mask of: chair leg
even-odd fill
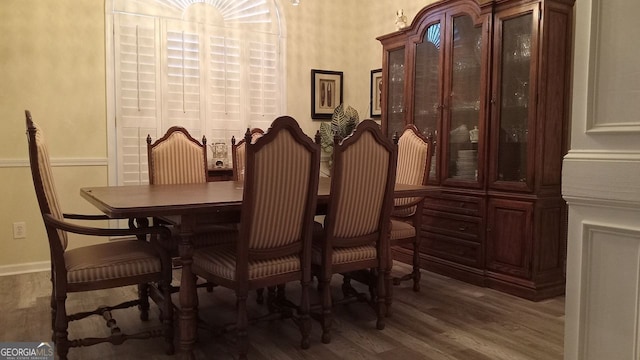
[[[391,309],[393,297],[393,279],[391,275],[391,271],[388,270],[383,272],[380,276],[384,276],[385,292],[386,290],[385,299],[385,316],[391,316]]]
[[[276,300],[276,288],[275,286],[271,286],[267,288],[267,305],[269,313],[273,313],[277,311]]]
[[[322,286],[322,313],[321,317],[322,333],[322,343],[326,344],[330,343],[331,339],[332,314],[331,309],[332,304],[330,283],[331,277],[319,280]]]
[[[301,336],[301,349],[308,349],[310,346],[309,338],[311,330],[311,321],[309,313],[310,307],[309,293],[309,289],[310,285],[308,281],[301,281],[301,297],[299,309],[299,316]]]
[[[412,275],[413,279],[413,292],[420,292],[420,282],[421,278],[420,265],[420,255],[419,257],[420,239],[417,235],[413,244],[413,271]]]
[[[261,289],[257,289],[256,292],[257,297],[256,298],[256,303],[262,305],[264,302],[264,288],[259,288]]]
[[[387,299],[385,295],[385,287],[390,283],[385,279],[390,279],[390,268],[388,268],[383,271],[379,270],[376,278],[377,282],[377,287],[378,293],[376,305],[376,309],[377,321],[376,325],[377,329],[382,330],[385,328],[385,323],[384,321],[385,315],[389,309],[390,305],[390,299]],[[389,300],[389,308],[384,304]]]
[[[138,292],[140,304],[137,306],[140,311],[140,319],[143,321],[149,321],[149,307],[150,309],[149,300],[149,284],[138,284]]]
[[[173,313],[173,305],[171,299],[171,286],[170,281],[165,281],[159,284],[159,286],[164,297],[161,309],[161,317],[160,319],[163,325],[163,328],[166,346],[166,355],[173,355],[175,351],[174,342]]]
[[[237,303],[236,307],[237,317],[237,330],[237,342],[239,358],[241,360],[246,360],[249,346],[248,339],[247,327],[248,323],[247,310],[247,295],[245,291],[244,295],[237,291]]]
[[[55,285],[53,279],[54,278],[51,279],[52,285],[52,291],[50,299],[51,315],[51,317],[52,341],[55,342],[55,336],[56,314],[57,314],[56,307],[55,289]]]
[[[55,309],[56,307],[55,330],[55,345],[57,349],[59,360],[66,360],[69,350],[68,329],[68,323],[65,305],[66,299],[66,294],[62,295],[56,296],[56,302]]]

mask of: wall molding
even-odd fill
[[[607,354],[617,358],[638,358],[639,346],[638,336],[640,325],[640,287],[638,283],[640,276],[640,230],[631,227],[582,221],[582,273],[580,291],[580,308],[579,354],[579,359],[600,359],[602,355]],[[634,332],[621,338],[616,338],[617,343],[613,344],[606,340],[597,339],[607,339],[606,334],[610,333],[622,325],[627,332]],[[620,302],[611,302],[611,294],[618,295],[626,294],[625,299]],[[622,276],[627,280],[623,283],[612,278]],[[614,303],[618,306],[615,310],[611,307]],[[635,284],[635,288],[630,288],[629,284]]]
[[[601,150],[570,150],[564,158],[565,161],[638,161],[640,162],[640,151],[623,151]]]
[[[632,208],[640,208],[640,182],[636,181],[640,178],[640,151],[609,151],[587,150],[573,150],[566,155],[563,162],[562,183],[562,195],[569,203],[578,201],[596,203],[605,206]]]
[[[55,167],[96,166],[108,166],[108,158],[51,158],[51,165]],[[9,168],[30,167],[29,159],[0,159],[0,168]]]
[[[29,273],[45,271],[50,271],[51,267],[50,261],[42,261],[40,262],[35,262],[19,264],[5,265],[0,266],[0,276],[5,276],[12,275]]]

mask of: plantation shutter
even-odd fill
[[[148,133],[155,137],[159,127],[160,111],[160,93],[159,64],[157,41],[158,31],[158,20],[152,18],[121,14],[115,14],[114,21],[114,53],[116,69],[115,74],[115,100],[116,114],[118,185],[127,185],[148,183],[148,171],[146,147],[146,139]]]
[[[242,127],[246,126],[242,120],[243,115],[242,94],[243,81],[241,40],[230,31],[220,28],[209,27],[207,34],[215,34],[208,37],[208,62],[209,66],[208,77],[207,122],[207,135],[211,137],[212,141],[222,141],[228,144],[232,135],[244,134]]]
[[[204,112],[202,98],[203,84],[201,84],[201,36],[197,24],[170,20],[165,20],[165,26],[163,48],[163,76],[164,80],[163,87],[163,98],[162,105],[163,109],[162,126],[165,131],[170,127],[176,125],[185,127],[194,138],[200,139],[202,135],[202,124],[204,117]]]
[[[278,42],[276,36],[265,34],[257,34],[254,36],[249,37],[248,44],[248,108],[247,119],[251,127],[259,127],[266,130],[273,120],[280,115],[279,95]]]

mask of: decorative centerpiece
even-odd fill
[[[357,110],[348,105],[345,111],[344,104],[340,104],[335,109],[332,115],[331,122],[325,122],[320,125],[321,147],[324,152],[330,156],[329,163],[329,169],[332,163],[331,156],[333,152],[334,137],[336,137],[340,140],[351,134],[359,122],[359,115]]]

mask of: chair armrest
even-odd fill
[[[408,203],[400,205],[394,205],[394,211],[396,210],[400,210],[413,207],[414,206],[418,205],[424,201],[425,197],[416,197],[417,200],[412,201]]]
[[[84,220],[109,220],[112,219],[103,214],[95,215],[74,214],[66,214],[66,213],[62,215],[65,219]]]
[[[51,225],[55,228],[72,233],[95,236],[119,236],[155,234],[167,239],[171,237],[171,233],[169,229],[160,226],[123,229],[109,229],[83,226],[60,220],[49,214],[43,214],[43,216],[45,223]]]

